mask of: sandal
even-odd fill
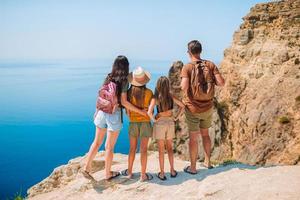
[[[150,174],[147,173],[145,174],[147,178],[143,180],[140,181],[142,182],[149,181],[153,179],[153,176]]]
[[[204,164],[200,165],[208,169],[213,169],[214,167],[212,165],[208,166]]]
[[[190,171],[190,166],[188,166],[184,168],[184,172],[188,173],[192,175],[196,175],[197,173],[198,172],[194,172]]]
[[[120,172],[111,171],[111,173],[112,175],[108,178],[105,180],[111,180],[119,176],[120,174],[121,176]]]
[[[167,180],[166,176],[165,175],[162,177],[161,178],[161,173],[160,171],[157,175],[158,178],[163,181]]]
[[[174,170],[175,174],[174,175],[171,173],[170,172],[170,177],[173,178],[175,178],[178,174],[176,170]]]
[[[95,180],[93,176],[87,171],[86,170],[82,170],[81,172],[85,178],[89,179],[90,180]]]
[[[129,178],[133,178],[133,174],[130,175],[132,176],[129,176],[128,171],[128,169],[124,169],[126,170],[121,171],[121,175],[123,176],[127,176]]]
[[[126,170],[121,171],[122,176],[128,176],[128,169],[124,169]]]
[[[214,168],[211,164],[210,166],[206,167],[208,166],[204,166],[208,169],[213,169]]]

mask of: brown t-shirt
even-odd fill
[[[192,95],[190,95],[184,94],[183,98],[183,102],[192,113],[199,113],[204,112],[212,108],[213,104],[213,100],[205,101],[199,101],[192,99]],[[192,70],[195,65],[193,63],[189,63],[185,65],[184,65],[181,72],[181,77],[184,78],[188,78],[190,81],[191,79],[191,74]],[[217,74],[219,74],[219,71],[215,64],[213,62],[206,60],[204,60],[205,64],[208,66],[213,73],[214,77]],[[188,93],[191,94],[191,89],[189,86],[188,90]],[[189,82],[189,85],[194,84],[190,82]]]

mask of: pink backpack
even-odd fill
[[[118,103],[117,95],[116,93],[117,85],[113,82],[109,82],[108,84],[104,84],[100,89],[98,93],[98,96],[96,104],[97,109],[102,111],[106,113],[112,114],[114,110],[115,105],[119,104]]]

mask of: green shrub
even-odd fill
[[[178,132],[182,130],[180,126],[178,120],[175,124],[175,132]]]
[[[228,110],[228,104],[224,101],[220,101],[219,103],[218,101],[216,105],[217,109],[225,110]]]
[[[235,160],[229,159],[228,160],[224,160],[223,163],[219,164],[222,166],[232,165],[235,164],[239,164],[239,162]]]
[[[278,118],[278,121],[282,124],[286,124],[290,122],[290,119],[286,116],[282,116]]]
[[[16,196],[15,195],[14,200],[24,200],[24,198],[20,195]]]
[[[22,196],[22,192],[20,192],[22,191],[18,192],[12,197],[7,198],[7,200],[25,200],[26,198],[27,197]]]

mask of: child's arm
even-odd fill
[[[182,102],[183,101],[181,101],[175,97],[173,95],[173,101],[180,107],[178,112],[176,116],[174,118],[175,121],[177,121],[179,117],[183,114],[185,106]]]
[[[150,118],[153,122],[156,122],[156,118],[155,120],[153,113],[156,102],[155,98],[152,98],[149,106],[148,111],[147,113]]]
[[[144,116],[148,116],[146,111],[144,110],[139,109],[130,103],[127,99],[127,93],[125,92],[124,91],[121,95],[121,102],[122,106],[123,106],[127,109],[131,111],[136,112]]]

